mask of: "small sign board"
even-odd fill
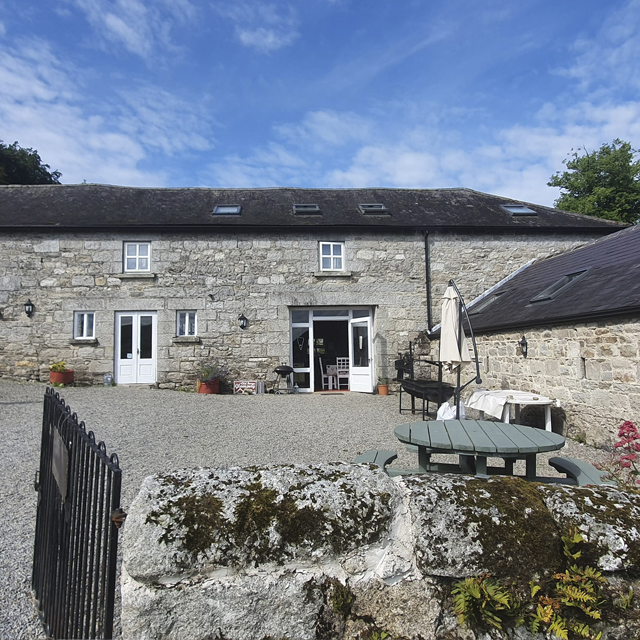
[[[235,380],[234,383],[234,394],[256,394],[258,391],[258,381],[245,381]]]

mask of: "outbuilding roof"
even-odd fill
[[[179,188],[139,188],[92,184],[71,185],[0,186],[0,228],[116,228],[245,228],[249,227],[306,228],[329,227],[443,229],[475,228],[480,229],[599,230],[606,234],[619,227],[617,223],[462,188],[446,189],[308,189],[286,188],[244,189]]]
[[[640,312],[640,226],[634,226],[607,236],[576,250],[532,264],[469,306],[469,313],[474,332],[479,333],[509,329],[588,321]]]

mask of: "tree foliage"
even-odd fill
[[[24,185],[43,184],[59,184],[59,179],[62,174],[58,171],[50,171],[49,165],[43,163],[37,151],[29,148],[21,148],[17,142],[7,145],[0,141],[0,184],[20,184]]]
[[[573,151],[563,163],[567,167],[567,171],[554,173],[547,185],[561,188],[561,196],[554,202],[557,208],[597,217],[629,223],[637,223],[640,219],[640,160],[634,160],[634,155],[639,152],[628,143],[616,138],[611,144],[603,144],[599,150],[590,153],[585,149]]]

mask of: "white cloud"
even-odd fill
[[[157,2],[138,0],[66,0],[84,13],[86,18],[94,30],[94,35],[103,47],[114,43],[123,47],[129,52],[148,60],[162,51],[172,50],[176,48],[171,39],[171,30],[177,24],[181,24],[193,19],[196,12],[189,0],[164,0]]]
[[[264,53],[268,53],[290,45],[299,37],[298,28],[298,20],[295,10],[289,6],[280,8],[271,3],[265,3],[259,0],[247,0],[230,3],[219,2],[214,6],[220,15],[230,20],[234,24],[236,36],[240,43]]]
[[[206,136],[210,128],[207,119],[183,100],[163,91],[149,88],[123,95],[111,104],[91,102],[79,81],[81,74],[68,61],[57,58],[42,41],[27,41],[20,48],[0,50],[0,85],[8,89],[0,93],[0,120],[3,124],[1,133],[9,142],[18,141],[22,147],[35,147],[46,164],[63,173],[62,180],[66,183],[83,182],[105,182],[139,186],[164,185],[169,179],[168,172],[141,169],[159,153],[172,155],[211,148]]]
[[[583,88],[590,88],[602,84],[606,87],[616,86],[621,87],[629,86],[635,89],[640,88],[640,78],[638,71],[640,64],[640,0],[630,0],[620,9],[613,12],[604,22],[600,30],[595,37],[583,38],[576,42],[575,47],[577,56],[573,64],[562,72],[566,75],[579,80]]]

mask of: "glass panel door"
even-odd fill
[[[350,379],[350,389],[353,391],[369,393],[373,392],[373,371],[371,329],[371,319],[369,318],[352,318],[350,321],[350,352],[351,356]]]
[[[116,355],[115,370],[116,384],[130,384],[143,383],[152,384],[156,382],[157,371],[156,352],[157,328],[157,314],[153,312],[118,312],[116,316]]]

